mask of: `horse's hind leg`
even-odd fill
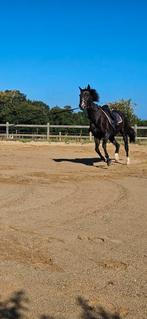
[[[115,146],[115,161],[118,162],[119,160],[119,153],[120,145],[116,140],[114,136],[110,138],[109,137],[110,142]]]
[[[105,161],[105,159],[103,155],[101,153],[99,149],[100,141],[100,139],[99,139],[95,137],[94,136],[95,144],[95,150],[100,157],[102,161]]]
[[[126,154],[127,160],[127,164],[130,164],[129,154],[129,150],[128,137],[126,134],[123,134],[124,145],[125,147]]]
[[[108,139],[104,138],[102,143],[102,147],[103,147],[106,159],[107,164],[108,166],[111,165],[111,160],[107,151],[107,147],[106,147]]]

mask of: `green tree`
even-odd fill
[[[88,117],[86,113],[82,111],[77,112],[73,113],[74,121],[76,124],[77,125],[89,125],[89,121]]]
[[[24,94],[17,90],[7,90],[3,92],[0,92],[0,122],[2,123],[9,122],[15,124],[21,123],[22,124],[45,124],[48,122],[49,116],[49,106],[44,103],[40,101],[34,101],[28,100]]]
[[[26,99],[25,95],[21,93],[17,90],[7,90],[3,92],[0,92],[0,122],[12,121],[15,116],[15,107],[20,104],[27,100]]]

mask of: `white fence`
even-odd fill
[[[17,140],[20,139],[44,139],[49,141],[50,140],[57,139],[55,140],[61,141],[67,139],[75,139],[80,140],[85,139],[89,139],[89,141],[92,141],[93,139],[91,132],[89,134],[89,126],[71,125],[50,125],[50,122],[45,125],[20,124],[11,124],[7,122],[8,123],[2,124],[0,124],[0,138],[8,140],[13,139]],[[139,140],[147,140],[147,126],[139,126],[135,125],[133,128],[135,129],[136,134],[136,138]]]

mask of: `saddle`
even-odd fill
[[[121,122],[122,124],[122,119],[119,113],[115,110],[113,110],[111,111],[108,105],[103,105],[101,108],[105,114],[109,121],[109,122],[114,129],[117,129],[117,127]]]

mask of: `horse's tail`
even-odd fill
[[[130,143],[133,143],[131,142],[135,143],[136,137],[135,131],[129,124],[127,127],[127,133],[129,137]]]

